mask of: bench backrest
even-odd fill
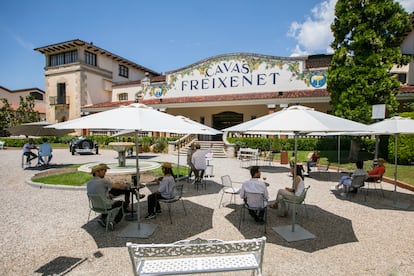
[[[136,266],[141,259],[149,258],[170,257],[175,257],[182,256],[190,257],[206,255],[229,255],[240,254],[248,252],[253,252],[261,268],[266,237],[259,238],[235,241],[225,241],[214,239],[202,239],[198,238],[193,240],[183,240],[168,244],[137,244],[129,242],[126,244],[134,267],[134,271],[136,271]]]
[[[257,155],[258,153],[258,149],[246,148],[240,148],[239,151],[239,153],[244,153],[253,154]]]

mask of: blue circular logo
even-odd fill
[[[313,87],[318,88],[319,88],[325,85],[326,83],[326,76],[323,74],[319,73],[319,74],[312,75],[310,78],[310,83]]]
[[[159,98],[160,97],[164,94],[162,92],[162,88],[163,87],[159,86],[155,88],[154,89],[154,96]]]

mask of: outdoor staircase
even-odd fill
[[[200,146],[202,151],[203,150],[211,150],[211,151],[213,154],[213,158],[226,158],[226,155],[224,149],[224,142],[220,141],[194,141],[194,143],[198,143]],[[180,149],[180,155],[187,155],[188,146],[187,146],[184,148]]]

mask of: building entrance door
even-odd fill
[[[243,122],[243,114],[230,111],[227,111],[216,114],[213,114],[212,120],[213,124],[213,128],[220,130],[239,124]]]

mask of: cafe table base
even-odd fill
[[[302,240],[313,239],[317,237],[311,233],[297,224],[295,224],[293,229],[292,225],[288,225],[275,227],[272,227],[272,231],[273,230],[281,236],[288,242],[290,242]]]
[[[118,236],[121,237],[126,237],[147,238],[151,236],[154,232],[157,226],[158,225],[152,224],[148,224],[136,222],[132,222],[134,223],[128,223],[128,225],[119,232]]]
[[[131,213],[133,212],[126,214],[124,217],[125,220],[130,221],[136,221],[137,219],[137,214],[135,213]]]

